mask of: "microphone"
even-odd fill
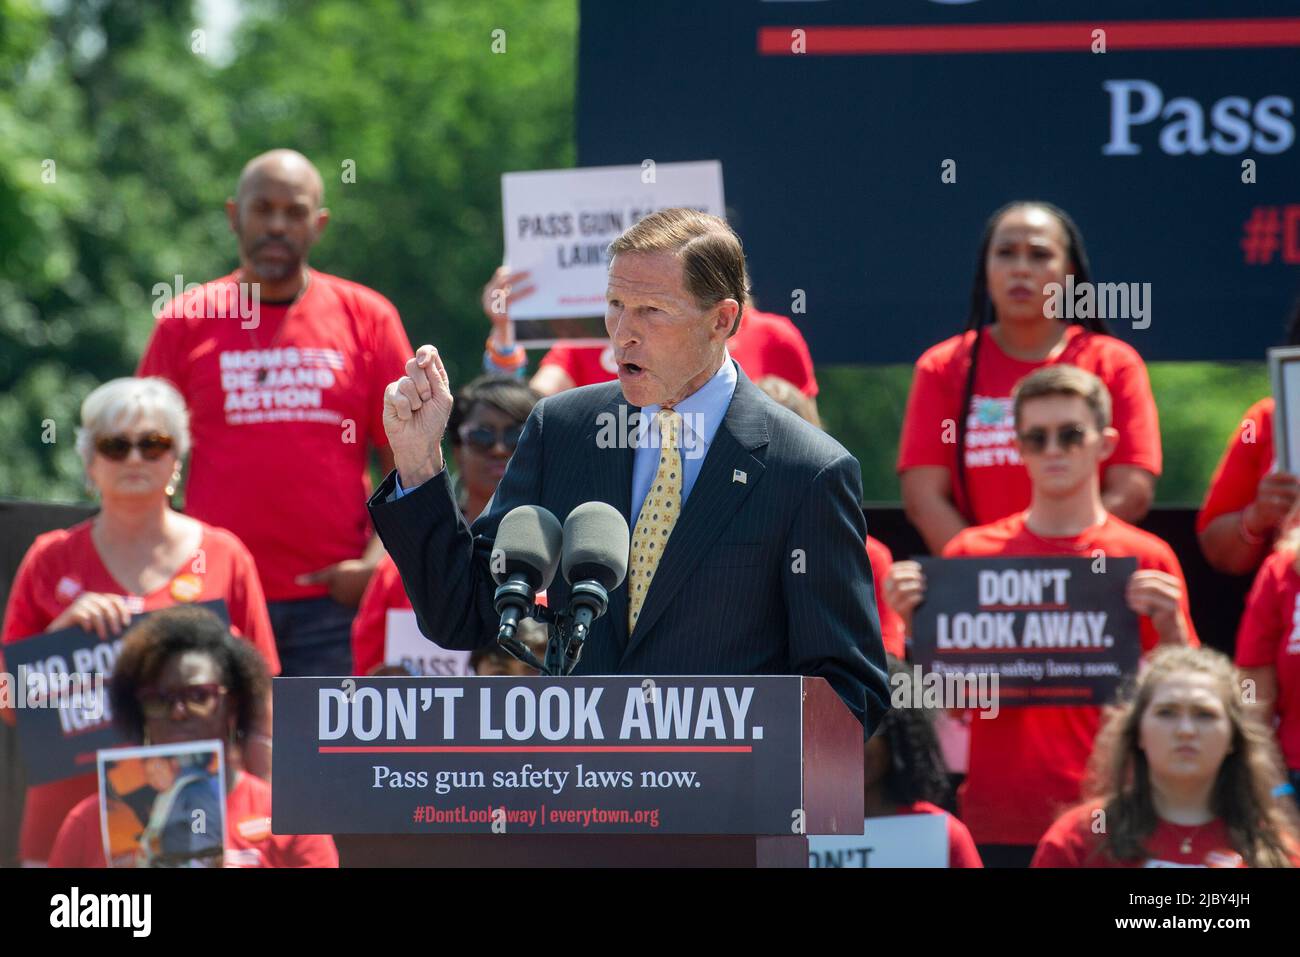
[[[503,517],[499,525],[491,556],[492,575],[498,586],[494,598],[494,607],[501,617],[497,642],[510,653],[540,670],[541,666],[522,641],[515,636],[519,621],[532,611],[536,592],[547,588],[553,580],[560,559],[562,530],[558,519],[549,511],[538,506],[524,505],[513,509]]]
[[[569,613],[572,617],[572,625],[566,649],[563,674],[570,674],[576,665],[593,622],[607,611],[609,593],[622,583],[626,575],[630,543],[629,524],[618,510],[605,502],[589,501],[574,508],[564,522],[562,566],[564,576],[571,586]]]

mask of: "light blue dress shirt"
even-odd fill
[[[725,417],[737,384],[737,372],[728,352],[719,369],[710,380],[675,406],[675,410],[682,415],[682,428],[679,443],[679,453],[682,463],[682,503],[683,507],[701,470],[704,459]],[[643,408],[633,466],[631,529],[635,528],[640,511],[658,469],[660,454],[658,419],[654,418],[662,406],[650,405]]]
[[[705,456],[725,417],[737,384],[736,369],[728,352],[724,352],[724,359],[719,369],[703,386],[677,404],[675,408],[682,416],[682,430],[679,445],[683,474],[682,501],[683,507],[702,468]],[[662,407],[658,405],[643,407],[637,435],[633,469],[631,529],[635,529],[636,522],[658,467],[660,455],[658,424],[655,416]],[[409,493],[395,480],[395,489],[389,500],[394,501]]]

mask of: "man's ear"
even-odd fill
[[[725,334],[724,338],[729,338],[732,334],[733,327],[738,328],[737,321],[740,314],[739,304],[736,299],[728,298],[720,301],[716,307],[717,311],[714,328],[723,330]]]
[[[1103,461],[1108,459],[1116,450],[1120,436],[1118,430],[1113,427],[1107,427],[1101,431],[1102,441],[1101,457]]]
[[[325,230],[330,220],[330,209],[323,207],[317,211],[315,230],[316,239],[319,239]]]
[[[229,224],[231,231],[238,235],[239,231],[238,224],[239,212],[236,200],[228,197],[225,203],[225,207]]]

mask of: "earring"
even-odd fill
[[[168,484],[164,490],[168,498],[175,495],[177,486],[180,479],[181,472],[179,466],[174,471]]]

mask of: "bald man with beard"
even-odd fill
[[[157,311],[157,323],[137,374],[163,376],[180,388],[190,410],[193,447],[185,499],[187,513],[238,534],[253,554],[267,599],[285,676],[351,674],[350,627],[357,604],[383,548],[372,535],[365,508],[370,451],[374,449],[384,471],[393,467],[382,422],[384,388],[401,373],[412,349],[394,305],[376,291],[309,267],[306,257],[329,223],[321,175],[308,159],[295,151],[279,148],[249,160],[225,209],[238,246],[239,268],[224,277],[190,287]],[[180,599],[204,573],[202,551],[176,573],[170,586]]]

